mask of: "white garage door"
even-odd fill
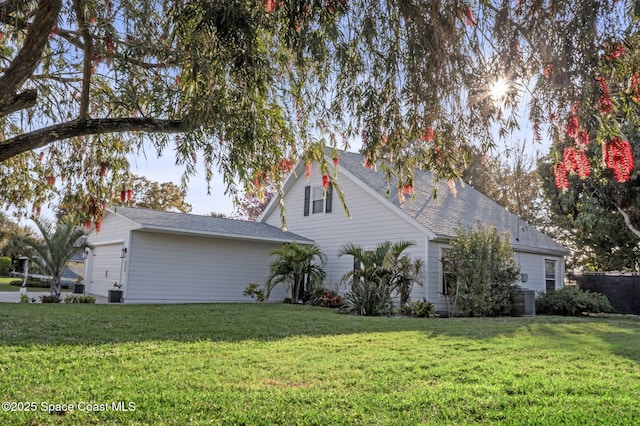
[[[92,250],[90,278],[89,282],[88,291],[91,294],[108,297],[108,291],[114,288],[114,283],[121,281],[121,272],[124,265],[121,255],[123,243],[112,244],[96,246]]]

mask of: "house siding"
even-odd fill
[[[242,295],[245,288],[250,282],[264,283],[268,274],[268,266],[271,261],[270,252],[281,244],[242,241],[238,240],[137,231],[132,233],[130,248],[125,295],[125,303],[185,303],[208,302],[251,302],[250,298]],[[271,293],[271,301],[283,300],[286,295],[284,286],[279,286]]]
[[[337,191],[333,190],[332,213],[314,213],[310,212],[308,216],[304,216],[305,196],[305,186],[318,186],[322,180],[319,167],[315,162],[309,181],[300,175],[287,192],[284,199],[285,210],[288,230],[312,239],[327,257],[325,286],[343,293],[347,292],[348,288],[340,283],[343,276],[353,269],[353,258],[349,256],[338,257],[337,253],[346,242],[362,246],[366,249],[373,249],[379,242],[407,240],[416,243],[405,252],[412,258],[426,259],[427,249],[427,239],[425,233],[415,226],[399,217],[391,208],[355,183],[345,175],[340,175],[337,182],[344,193],[351,218],[348,217],[339,199]],[[279,211],[276,207],[262,221],[275,226],[281,226]],[[414,286],[411,296],[412,300],[420,300],[426,296],[424,287]]]
[[[108,290],[114,288],[113,283],[118,282],[124,284],[126,280],[126,274],[124,270],[124,263],[120,259],[121,249],[128,247],[131,230],[140,226],[124,218],[112,214],[108,214],[103,217],[102,226],[103,232],[97,233],[94,228],[87,237],[87,242],[89,246],[89,251],[85,263],[84,274],[87,293],[107,297]]]
[[[526,289],[533,290],[538,294],[546,291],[545,268],[545,260],[552,260],[556,261],[556,266],[555,275],[556,280],[555,285],[556,288],[561,288],[564,283],[564,258],[559,256],[537,254],[522,252],[516,252],[516,261],[520,267],[522,274],[527,274],[527,282],[518,282],[517,284]]]

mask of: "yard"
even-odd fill
[[[3,304],[0,308],[0,392],[3,403],[0,424],[154,424],[408,424],[633,424],[640,416],[640,322],[635,317],[579,318],[418,319],[345,316],[324,308],[268,304],[218,304],[154,306],[100,305],[37,305]]]

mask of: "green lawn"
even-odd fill
[[[262,304],[218,304],[158,306],[100,305],[36,305],[6,304],[0,305],[0,393],[4,402],[15,402],[12,408],[35,408],[35,412],[0,411],[0,424],[72,425],[133,424],[155,425],[218,424],[355,424],[359,425],[472,424],[528,425],[533,424],[635,424],[640,414],[640,322],[635,317],[585,318],[414,319],[400,318],[368,318],[340,315],[328,309],[303,306]],[[46,404],[73,404],[58,413],[48,413]]]

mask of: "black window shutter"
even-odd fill
[[[332,211],[332,201],[333,189],[333,185],[334,184],[330,183],[328,188],[327,189],[326,194],[325,213],[331,213]]]
[[[310,199],[311,187],[309,186],[305,186],[305,190],[304,207],[304,216],[309,216],[310,206]]]

